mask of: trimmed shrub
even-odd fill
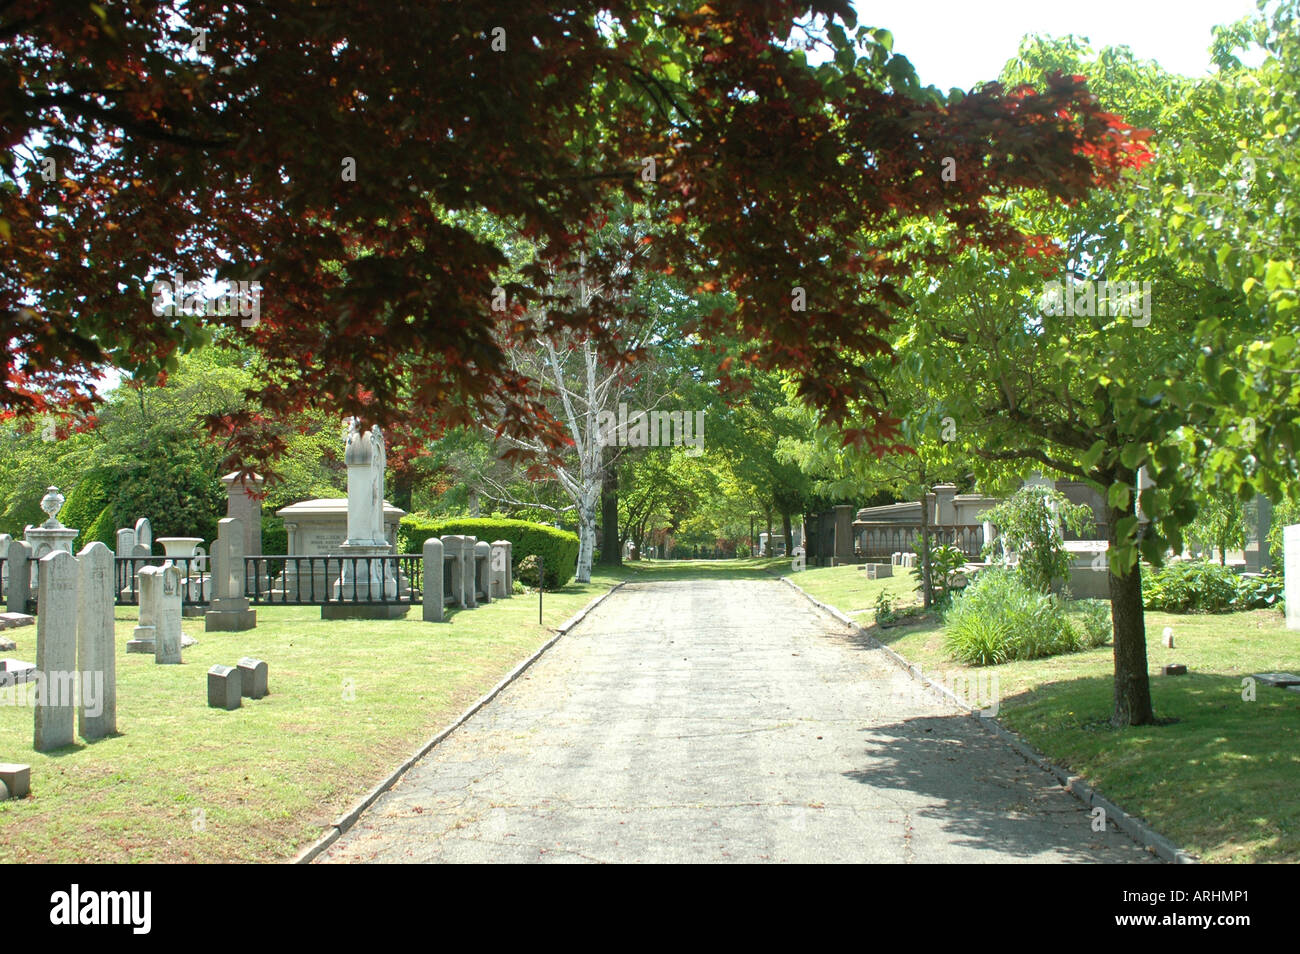
[[[287,553],[287,531],[285,527],[283,518],[264,514],[261,521],[262,549],[264,554],[271,555],[282,555]]]
[[[79,535],[78,553],[83,546],[96,541],[103,543],[112,550],[116,550],[116,532],[118,528],[114,525],[112,505],[106,505],[93,523]],[[129,554],[121,554],[125,556]]]
[[[102,519],[104,509],[110,505],[114,497],[117,481],[113,474],[102,468],[84,473],[74,486],[67,490],[65,502],[59,514],[60,523],[79,531],[73,545],[75,553],[87,544],[100,538],[91,532],[91,527]],[[111,529],[109,540],[102,540],[111,548],[115,545],[115,528]],[[112,522],[111,512],[108,519]]]
[[[971,665],[987,665],[994,662],[1035,659],[1089,648],[1088,635],[1071,624],[1063,602],[1056,595],[1041,593],[1009,568],[991,568],[955,596],[951,607],[945,615],[945,647],[955,659]]]
[[[546,525],[521,520],[498,518],[459,518],[431,519],[417,515],[409,515],[401,520],[398,531],[398,548],[401,553],[420,554],[426,539],[448,535],[469,535],[483,541],[507,540],[512,543],[512,559],[515,575],[531,586],[537,586],[536,568],[532,570],[531,582],[524,577],[523,562],[529,556],[543,556],[546,569],[546,589],[556,589],[568,583],[575,574],[580,540],[575,534]]]
[[[515,579],[526,587],[535,589],[538,585],[538,579],[539,559],[537,555],[530,554],[521,561],[518,566]],[[546,581],[545,590],[558,590],[563,584],[560,580],[563,571],[552,572],[551,565],[547,560],[545,569]]]

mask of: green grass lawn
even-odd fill
[[[1256,672],[1281,670],[1300,673],[1300,633],[1286,630],[1280,612],[1264,610],[1220,615],[1181,615],[1147,612],[1146,625],[1154,704],[1161,725],[1117,730],[1110,725],[1113,661],[1110,645],[1092,651],[991,667],[998,675],[1001,697],[1000,720],[1056,763],[1081,776],[1106,796],[1204,860],[1216,862],[1300,862],[1300,694],[1257,685],[1255,701],[1243,701],[1243,679]],[[790,577],[813,596],[846,611],[872,606],[880,588],[903,594],[915,586],[909,577],[868,582],[853,566],[810,570]],[[969,670],[944,653],[942,625],[931,623],[871,630],[871,634],[931,675]],[[1159,676],[1162,664],[1186,663],[1189,676]],[[1166,625],[1174,629],[1175,648],[1167,651],[1160,641]],[[855,617],[864,627],[873,624],[871,612]]]
[[[449,614],[449,623],[423,623],[417,606],[400,621],[321,621],[319,607],[258,608],[258,628],[245,633],[205,634],[202,619],[185,619],[182,629],[198,640],[179,666],[156,666],[152,656],[124,652],[136,619],[134,609],[119,607],[117,618],[118,736],[42,754],[32,750],[33,710],[22,702],[25,687],[0,689],[0,760],[31,764],[32,797],[0,803],[0,862],[252,861],[288,859],[320,835],[333,820],[544,642],[561,623],[627,573],[596,572],[590,585],[572,584],[544,598],[546,627],[538,626],[536,593]],[[246,654],[268,661],[270,695],[230,713],[206,707],[206,672],[213,663],[233,665]],[[14,658],[35,660],[35,626],[6,632],[18,643]]]

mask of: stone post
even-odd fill
[[[116,692],[114,600],[115,583],[114,554],[103,543],[95,541],[83,548],[77,559],[79,571],[77,594],[77,668],[82,682],[78,710],[79,734],[88,741],[116,733]]]
[[[495,598],[510,598],[513,593],[512,564],[512,542],[504,540],[499,540],[491,543],[491,555],[492,591],[491,595]]]
[[[227,517],[218,522],[218,539],[213,543],[212,567],[213,594],[209,609],[205,616],[205,632],[238,632],[256,628],[256,611],[250,608],[245,592],[246,573],[243,549],[246,537],[239,518]]]
[[[444,620],[444,546],[442,541],[436,537],[428,537],[423,546],[423,620],[427,622],[440,622]]]
[[[221,478],[227,490],[227,517],[240,520],[243,534],[243,552],[245,556],[259,556],[263,554],[262,541],[262,501],[253,495],[261,491],[265,478],[255,474],[241,479],[238,472],[233,472]]]
[[[465,608],[476,608],[478,604],[476,588],[477,569],[475,557],[475,548],[478,541],[475,536],[462,536],[462,556],[461,563],[462,581],[461,585]]]
[[[8,575],[7,560],[9,548],[12,538],[9,534],[0,533],[0,560],[5,560],[5,563],[0,563],[0,602],[4,601],[7,591],[7,581]]]
[[[483,603],[491,602],[491,579],[490,575],[491,553],[491,545],[486,541],[478,541],[474,546],[475,590],[476,599],[481,597]]]
[[[39,751],[48,751],[71,744],[74,740],[74,721],[76,709],[77,681],[76,663],[78,567],[76,557],[64,550],[58,549],[41,559],[38,574],[38,589],[36,701],[34,720],[34,748]]]

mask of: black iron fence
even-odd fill
[[[354,556],[311,556],[263,555],[245,557],[245,593],[251,603],[258,605],[320,605],[334,603],[366,605],[418,605],[423,603],[423,559],[421,555]]]
[[[185,557],[152,556],[148,557],[115,557],[115,600],[118,605],[139,605],[139,571],[146,566],[162,566],[169,562],[179,570],[181,579],[182,604],[190,606],[205,605],[211,601],[210,558],[205,556]]]

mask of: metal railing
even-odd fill
[[[245,593],[250,602],[257,605],[321,605],[335,603],[366,605],[420,605],[423,601],[423,559],[421,555],[339,556],[262,555],[245,557]]]
[[[151,556],[147,557],[115,557],[115,601],[117,605],[139,605],[138,572],[146,566],[162,566],[169,562],[181,572],[182,604],[189,606],[207,605],[211,599],[211,581],[209,571],[209,556],[183,557]]]

